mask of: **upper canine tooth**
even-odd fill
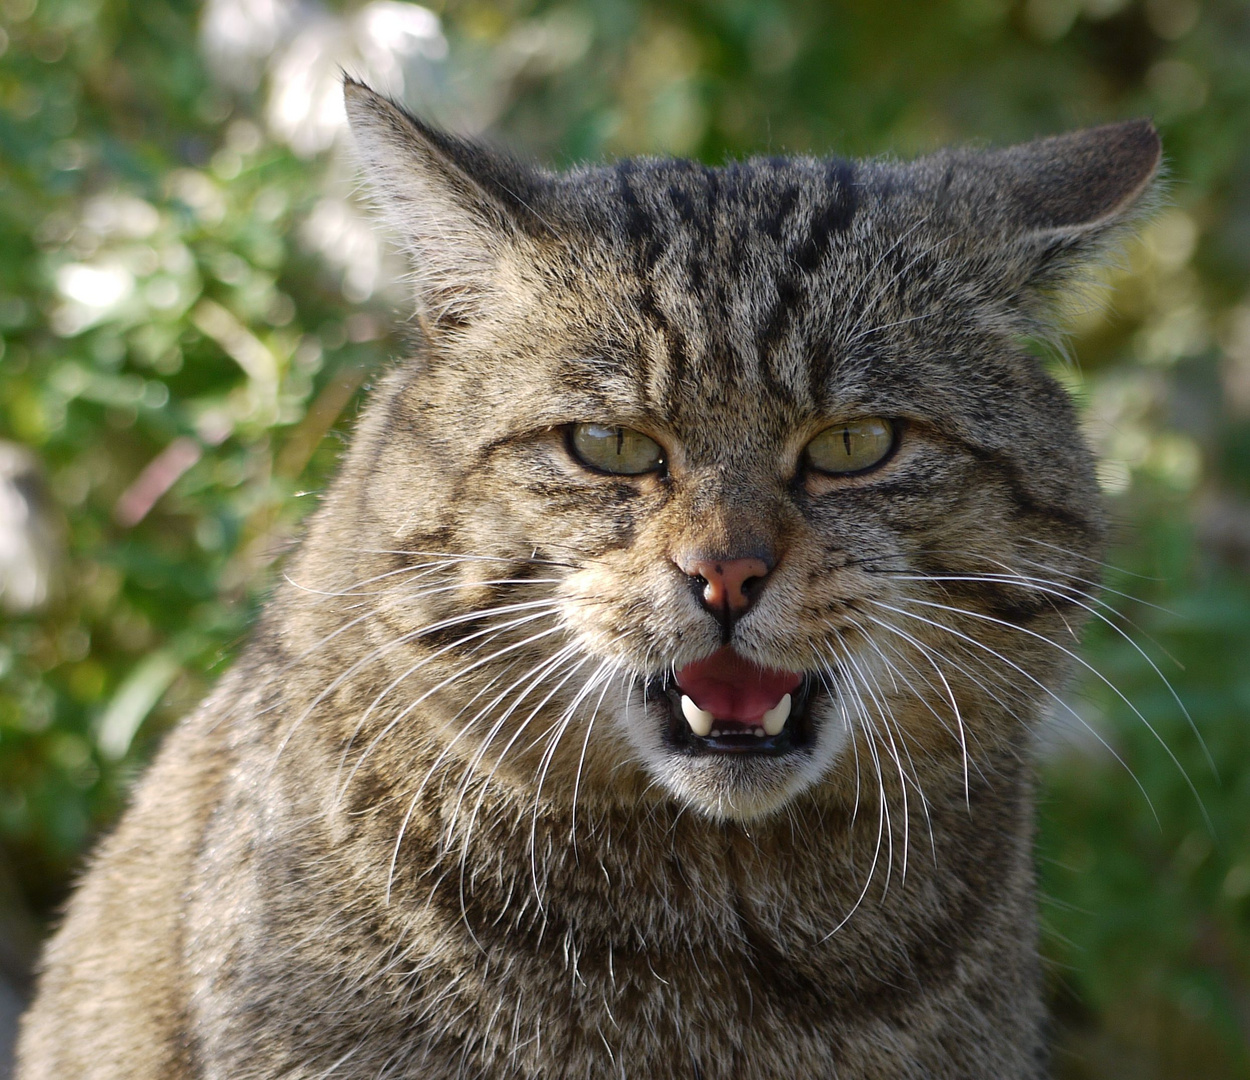
[[[707,737],[711,732],[714,715],[710,712],[700,709],[690,697],[683,694],[681,700],[681,706],[683,714],[693,732],[700,737]]]
[[[790,694],[785,694],[776,706],[766,712],[761,719],[764,729],[769,736],[778,735],[782,730],[791,711],[792,699]]]

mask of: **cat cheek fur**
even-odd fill
[[[101,845],[52,942],[19,1048],[19,1079],[170,1080],[295,1077],[550,1080],[615,1076],[743,1080],[836,1075],[844,1080],[1042,1080],[1046,1057],[1031,848],[1033,731],[1058,694],[1105,532],[1091,460],[1066,395],[1019,339],[1049,335],[1057,298],[1148,204],[1161,149],[1149,123],[1125,123],[995,151],[947,150],[915,162],[767,159],[722,167],[650,159],[548,174],[426,126],[362,85],[348,81],[348,109],[367,182],[413,265],[417,353],[379,380],[336,480],[243,657],[210,698],[172,734],[115,833]],[[732,669],[806,699],[807,716],[764,755],[685,730],[677,675],[710,671],[728,640]],[[803,475],[802,446],[825,425],[870,415],[898,421],[902,442],[879,470],[840,480]],[[639,428],[665,446],[667,471],[635,478],[591,474],[566,452],[562,431],[585,421]]]

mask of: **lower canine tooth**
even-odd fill
[[[769,736],[778,735],[782,730],[791,711],[792,699],[790,694],[785,694],[776,706],[766,712],[761,719],[764,729]]]
[[[706,738],[711,732],[714,715],[710,712],[700,709],[689,696],[683,694],[681,700],[681,708],[684,716],[694,734]]]

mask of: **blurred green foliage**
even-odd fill
[[[445,0],[435,22],[410,5],[313,6],[240,0],[0,0],[0,437],[34,452],[51,490],[50,528],[64,540],[44,606],[5,614],[0,636],[0,868],[38,917],[52,911],[90,839],[116,815],[128,783],[165,729],[202,694],[242,640],[275,561],[323,484],[359,387],[402,347],[403,293],[383,283],[398,276],[352,203],[350,169],[335,151],[337,64],[403,94],[414,108],[461,128],[485,128],[526,153],[557,162],[639,152],[689,153],[710,160],[755,152],[915,153],[960,139],[1005,142],[1120,117],[1153,114],[1162,129],[1172,174],[1169,199],[1144,236],[1074,313],[1076,364],[1060,371],[1084,403],[1119,529],[1108,582],[1109,621],[1092,632],[1071,701],[1100,739],[1061,717],[1045,746],[1039,866],[1063,1077],[1237,1077],[1250,1075],[1250,706],[1250,166],[1250,7],[1237,0]],[[1147,655],[1186,702],[1201,741]]]

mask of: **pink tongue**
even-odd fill
[[[749,723],[757,721],[786,694],[795,691],[801,680],[801,675],[795,672],[763,668],[741,657],[729,647],[725,647],[705,659],[688,664],[676,673],[677,686],[701,708],[718,719]]]

